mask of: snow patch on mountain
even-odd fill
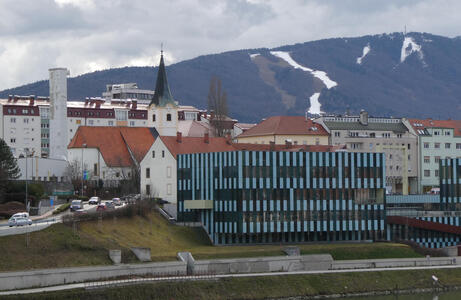
[[[254,54],[249,54],[250,58],[253,59],[261,54],[259,53],[252,53]]]
[[[278,57],[284,60],[293,67],[310,73],[315,77],[321,80],[325,86],[329,89],[333,87],[337,86],[337,82],[336,82],[332,80],[328,77],[326,72],[317,70],[314,70],[310,68],[302,66],[292,59],[289,53],[288,52],[280,51],[271,51],[270,53],[273,55]]]
[[[294,61],[288,52],[280,51],[270,51],[271,54],[284,60],[290,65],[296,69],[300,69],[307,72],[311,73],[315,77],[321,80],[326,87],[330,89],[338,85],[337,83],[329,78],[326,72],[312,69],[301,65]],[[310,98],[310,107],[308,112],[312,114],[318,114],[322,113],[321,109],[321,105],[318,100],[321,92],[315,92]]]
[[[421,45],[417,44],[412,37],[405,37],[403,43],[401,51],[401,57],[400,62],[403,63],[406,59],[409,56],[414,53],[417,53],[420,60],[424,62],[423,60],[424,56],[423,54]]]
[[[324,112],[322,111],[321,110],[321,105],[319,101],[318,101],[320,94],[321,93],[315,93],[309,98],[310,100],[310,107],[308,111],[308,113],[313,114],[320,114]]]
[[[371,48],[370,49],[370,44],[368,43],[363,49],[363,51],[362,56],[357,58],[356,62],[360,65],[362,63],[363,57],[364,59],[366,55],[370,52]]]

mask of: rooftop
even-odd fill
[[[450,128],[454,130],[454,136],[461,137],[461,120],[443,120],[421,119],[409,119],[408,121],[418,135],[430,135],[426,128]]]

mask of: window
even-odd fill
[[[146,186],[146,194],[149,195],[151,194],[150,187],[150,186],[148,183]]]
[[[430,170],[424,170],[424,177],[430,177]]]
[[[460,150],[461,148],[461,143],[456,143],[456,149]]]
[[[440,159],[440,156],[435,156],[434,158],[434,162],[437,163],[439,163]]]
[[[373,143],[369,143],[369,149],[372,150],[373,148]]]
[[[438,131],[434,131],[434,135],[438,136],[439,134],[440,136],[440,132]]]
[[[155,158],[155,151],[152,151],[152,158]]]
[[[424,148],[427,149],[429,148],[429,143],[425,142],[424,144]]]
[[[386,138],[390,138],[390,133],[383,133],[383,137]]]
[[[170,195],[172,194],[172,184],[167,184],[167,194]]]
[[[16,123],[16,118],[11,118],[10,121],[12,123]]]
[[[411,148],[411,144],[407,144],[407,149],[410,150]]]
[[[168,166],[167,169],[167,178],[171,178],[171,166]]]
[[[400,133],[398,133],[397,136],[397,138],[402,138],[402,134]]]
[[[320,143],[319,138],[315,138],[315,145],[319,145]]]
[[[340,132],[338,131],[335,132],[335,137],[340,137]]]
[[[118,121],[127,121],[128,116],[128,112],[125,110],[115,110],[115,114],[117,122]]]
[[[94,123],[94,120],[88,120],[88,124],[91,125],[95,124]]]
[[[370,137],[373,138],[377,137],[376,136],[374,132],[372,132],[371,134],[370,132]]]
[[[135,126],[135,121],[130,121],[130,126]]]
[[[113,126],[114,125],[113,121],[108,121],[108,126]]]
[[[146,178],[150,178],[150,168],[146,168]]]
[[[445,135],[448,136],[450,136],[450,131],[445,131]]]
[[[171,115],[169,112],[166,117],[167,122],[168,121],[171,121]]]
[[[439,177],[439,171],[437,168],[435,171],[435,177]]]
[[[98,174],[98,164],[96,163],[94,164],[94,168],[93,172],[96,177]]]
[[[424,156],[424,163],[430,163],[430,156]]]
[[[10,141],[11,143],[15,143],[16,141],[16,139],[15,138],[11,138]]]
[[[166,151],[162,150],[162,158],[166,157],[165,156],[165,152]]]
[[[451,145],[451,143],[445,143],[445,149],[450,149]]]
[[[23,122],[27,124],[28,122],[29,124],[29,119],[28,118],[24,118],[23,121]]]
[[[116,172],[116,176],[117,178],[120,177],[120,172]]]
[[[156,120],[156,116],[154,113],[152,116],[152,121],[155,122]]]
[[[391,154],[389,154],[389,159],[392,159],[393,157],[393,155]]]
[[[434,147],[435,149],[439,149],[440,147],[440,143],[434,143]]]
[[[81,120],[76,120],[76,124],[81,124]]]

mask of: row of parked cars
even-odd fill
[[[102,202],[100,198],[101,197],[94,196],[89,199],[88,202],[89,205],[97,205],[96,210],[97,211],[103,211],[113,209],[117,206],[119,206],[123,205],[122,199],[118,198],[114,198],[110,201],[106,201]],[[76,212],[80,212],[84,209],[84,205],[82,200],[72,200],[70,208],[71,211]]]

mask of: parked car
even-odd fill
[[[72,211],[76,211],[82,209],[83,209],[83,204],[82,200],[72,200],[70,207],[71,212]]]
[[[104,211],[108,208],[106,208],[106,203],[99,203],[97,206],[96,211]]]
[[[17,226],[32,225],[32,220],[28,217],[28,213],[19,213],[14,215],[9,219],[8,223],[9,227]]]
[[[106,210],[111,210],[115,209],[115,203],[112,201],[107,201],[105,202]]]
[[[115,206],[121,206],[122,204],[122,202],[120,198],[113,198],[112,201],[113,202]]]
[[[88,202],[88,204],[98,204],[102,201],[101,200],[99,197],[95,196],[94,196],[90,198]]]

